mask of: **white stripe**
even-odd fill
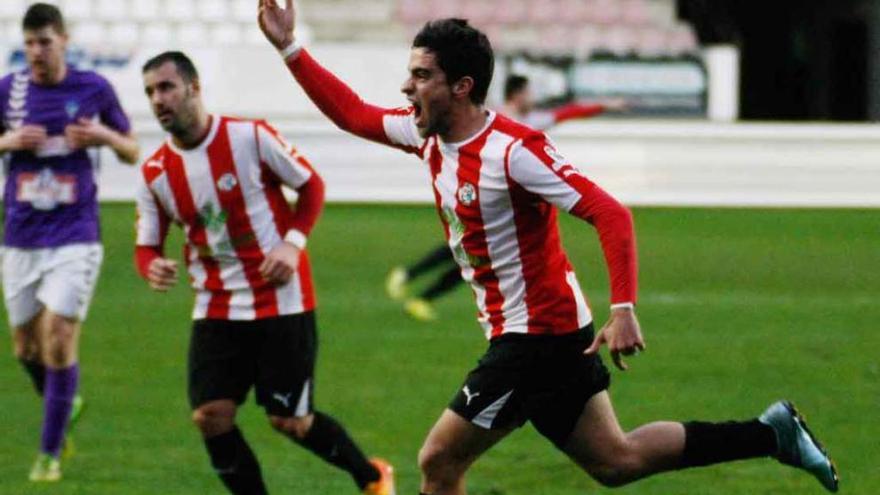
[[[486,429],[491,429],[493,422],[514,391],[512,390],[507,393],[491,404],[477,415],[472,421],[472,423]]]
[[[503,161],[497,157],[503,157],[506,149],[514,138],[493,130],[489,135],[481,152],[482,165],[480,171],[479,194],[482,220],[491,264],[499,283],[499,290],[503,298],[501,310],[504,319],[502,333],[528,333],[528,308],[525,301],[526,289],[513,208]]]
[[[383,116],[383,128],[387,138],[393,144],[419,148],[423,143],[423,139],[419,136],[417,127],[415,125],[415,121],[414,114],[411,113],[403,115],[387,115]]]
[[[589,324],[592,320],[591,312],[583,294],[575,273],[572,271],[566,271],[566,281],[571,289],[576,303],[577,311],[578,328],[582,328]]]
[[[295,417],[304,417],[308,415],[310,407],[309,399],[311,386],[311,379],[306,379],[295,409],[294,414]]]

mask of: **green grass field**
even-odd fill
[[[724,419],[753,417],[777,397],[791,398],[800,406],[837,461],[842,475],[842,494],[873,494],[880,491],[880,303],[880,212],[848,210],[635,209],[641,264],[639,315],[649,349],[625,373],[615,372],[612,392],[621,422],[626,429],[654,419]],[[223,493],[190,420],[185,394],[185,360],[192,296],[184,285],[165,295],[151,293],[135,273],[131,262],[133,207],[125,203],[103,206],[106,261],[82,341],[82,389],[90,405],[77,432],[78,455],[65,464],[65,480],[58,486],[32,486],[25,479],[39,442],[40,404],[12,356],[8,338],[0,343],[0,494],[190,494]],[[429,325],[412,322],[384,295],[382,282],[389,266],[414,259],[442,238],[434,211],[429,207],[355,206],[330,205],[309,242],[318,289],[321,344],[316,393],[317,406],[340,419],[369,453],[385,456],[397,465],[400,495],[417,493],[419,478],[415,460],[422,439],[486,345],[474,318],[475,310],[469,289],[461,288],[439,304],[442,320]],[[469,476],[470,493],[479,495],[574,494],[606,492],[527,426],[479,460]],[[624,495],[824,493],[812,477],[765,459],[664,475],[615,491]],[[260,459],[271,492],[293,494],[356,494],[348,477],[272,432],[259,409],[251,402],[241,412],[240,423]],[[600,323],[607,315],[608,282],[593,228],[571,217],[562,218],[564,242]],[[174,236],[170,250],[178,256],[180,236]]]

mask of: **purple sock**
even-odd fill
[[[77,390],[79,375],[79,368],[77,363],[66,369],[55,369],[47,368],[46,375],[44,398],[44,414],[41,447],[41,451],[46,454],[57,456],[60,452],[72,405]]]

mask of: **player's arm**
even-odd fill
[[[305,248],[307,240],[323,208],[325,193],[324,182],[304,156],[282,138],[276,130],[262,122],[254,124],[263,178],[269,188],[274,184],[281,184],[296,191],[298,196],[296,207],[293,211],[285,210],[288,215],[285,221],[286,232],[281,243],[269,252],[260,267],[261,275],[268,280],[281,284],[288,282],[298,267],[300,253]]]
[[[543,135],[537,134],[514,146],[509,157],[509,167],[511,178],[527,190],[542,197],[558,207],[590,223],[597,231],[609,273],[611,292],[611,319],[598,333],[595,340],[587,352],[596,352],[601,345],[607,343],[615,363],[621,369],[627,368],[620,356],[632,354],[645,347],[634,309],[637,293],[637,256],[633,221],[630,211],[597,185],[588,179],[556,152]]]
[[[141,277],[145,279],[153,290],[164,292],[173,287],[177,281],[177,261],[164,257],[164,245],[170,223],[170,218],[146,183],[142,180],[138,187],[136,194],[137,213],[136,230],[136,242],[134,259],[136,268]]]
[[[415,153],[423,144],[416,131],[409,111],[398,109],[386,109],[366,103],[347,85],[320,64],[304,49],[297,46],[293,30],[295,14],[293,0],[286,0],[286,8],[279,8],[274,0],[260,0],[259,23],[266,37],[284,56],[287,67],[308,96],[325,115],[341,129],[367,139]]]
[[[555,125],[566,121],[583,118],[587,118],[598,115],[606,111],[606,107],[602,104],[584,103],[571,103],[552,109],[551,112]]]
[[[32,151],[37,149],[44,144],[47,138],[47,133],[44,127],[36,125],[24,125],[14,130],[4,130],[0,136],[0,153],[15,151],[29,150]]]

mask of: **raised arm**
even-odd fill
[[[387,109],[366,103],[346,84],[321,65],[297,44],[294,33],[295,11],[292,0],[286,0],[285,8],[279,7],[274,0],[259,0],[259,24],[266,37],[281,53],[289,70],[308,96],[323,113],[341,129],[369,140],[400,148],[408,152],[417,152],[423,143],[412,122],[411,109]]]

